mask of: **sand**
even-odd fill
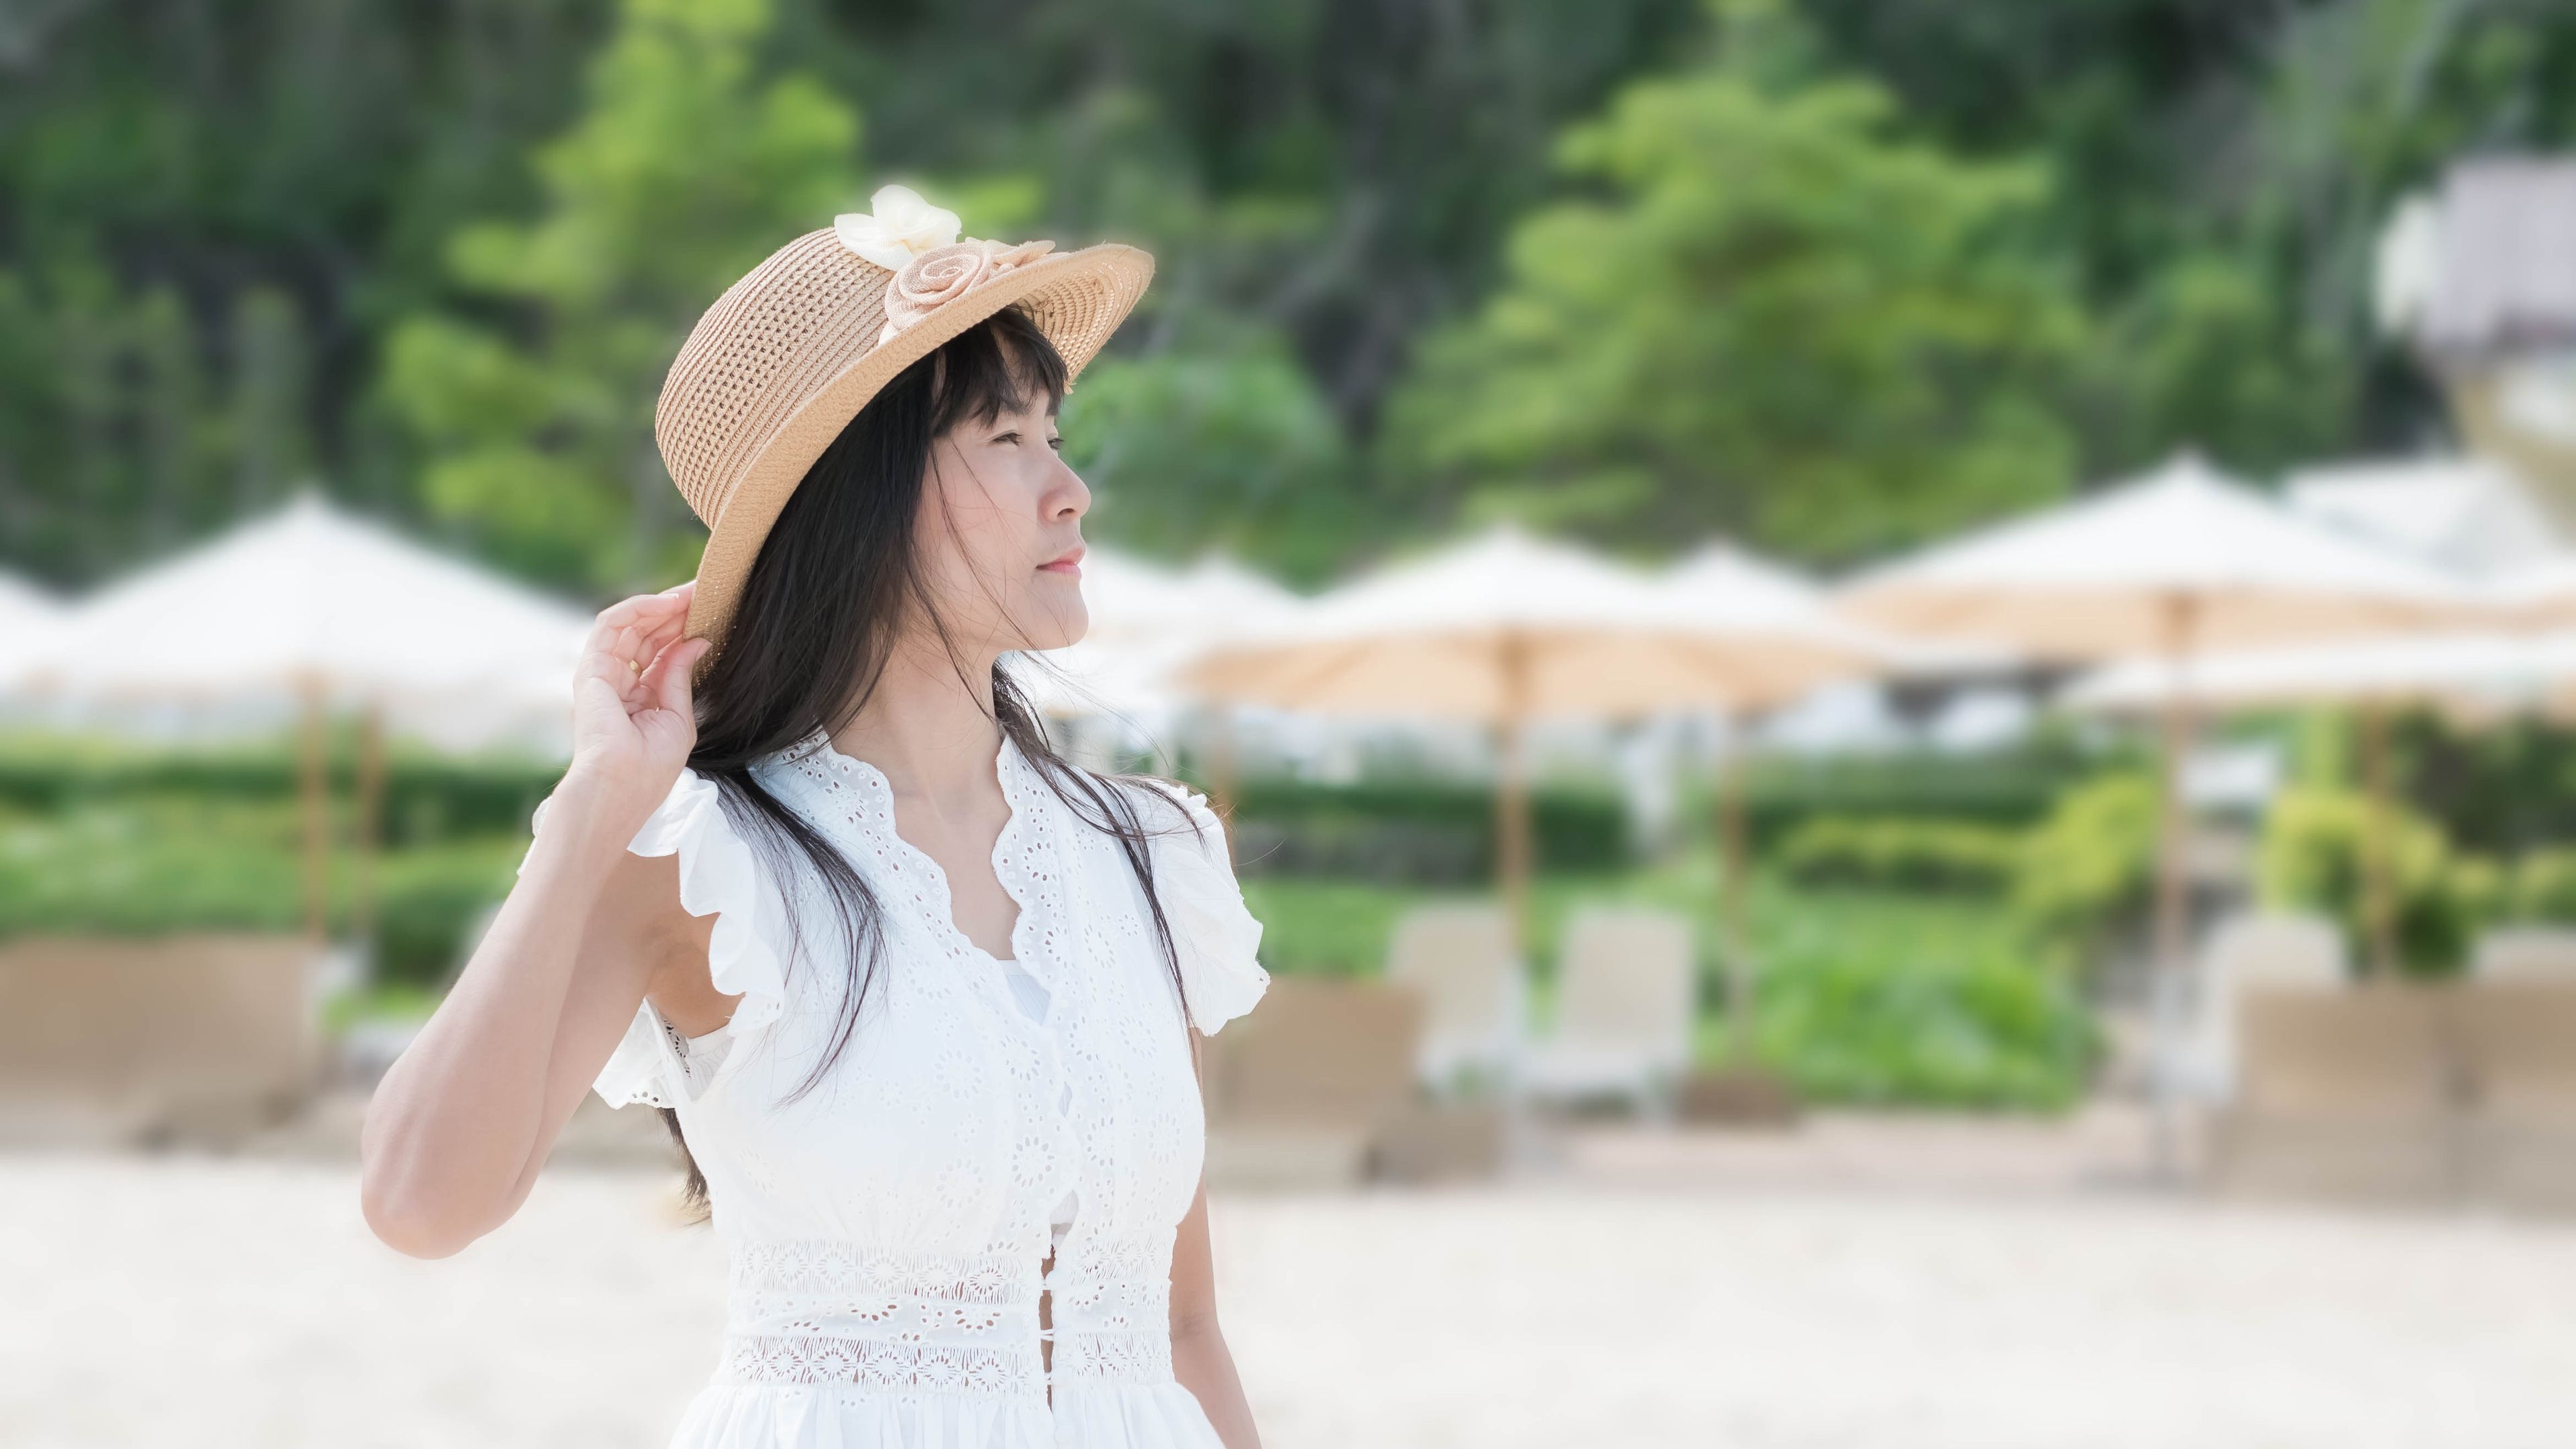
[[[1972,1193],[1732,1183],[1655,1187],[1590,1184],[1223,1198],[1213,1208],[1228,1333],[1270,1449],[1652,1449],[2535,1449],[2576,1444],[2576,1228],[2448,1215],[2340,1215],[2102,1192]],[[634,1169],[554,1170],[507,1228],[446,1262],[401,1259],[366,1234],[346,1164],[24,1154],[0,1158],[0,1447],[102,1449],[656,1446],[711,1363],[721,1301],[721,1257],[708,1233],[671,1223],[667,1175]]]

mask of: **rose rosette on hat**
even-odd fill
[[[880,346],[943,305],[962,296],[972,288],[1051,252],[1054,243],[1043,240],[1011,245],[989,241],[971,240],[938,248],[913,258],[890,282],[885,299],[887,319],[879,338]]]

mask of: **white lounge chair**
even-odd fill
[[[1397,922],[1390,947],[1387,980],[1418,993],[1425,1007],[1417,1067],[1421,1082],[1439,1092],[1454,1092],[1479,1080],[1499,1085],[1513,1077],[1523,1048],[1525,996],[1506,918],[1497,907],[1469,904],[1418,907]]]
[[[2248,990],[2285,989],[2336,990],[2349,981],[2345,940],[2332,922],[2320,917],[2286,913],[2242,914],[2221,922],[2205,940],[2194,975],[2189,1044],[2176,1066],[2178,1088],[2187,1099],[2218,1105],[2236,1098],[2240,1073],[2240,1003]]]
[[[1566,928],[1553,1031],[1529,1062],[1529,1083],[1535,1094],[1562,1099],[1612,1096],[1626,1098],[1651,1115],[1670,1117],[1677,1086],[1689,1063],[1695,998],[1691,933],[1687,919],[1664,911],[1590,908],[1576,914]]]
[[[2471,976],[2481,982],[2576,982],[2576,929],[2544,926],[2518,926],[2490,930],[2480,937],[2471,964]]]

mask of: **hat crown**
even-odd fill
[[[885,318],[884,295],[894,273],[847,250],[830,227],[805,234],[784,246],[728,288],[700,319],[672,364],[655,409],[655,438],[669,474],[696,516],[712,529],[747,465],[798,406],[874,347]]]

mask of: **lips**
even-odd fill
[[[1051,572],[1077,577],[1080,572],[1079,566],[1086,553],[1084,548],[1078,546],[1040,566],[1041,571]]]

